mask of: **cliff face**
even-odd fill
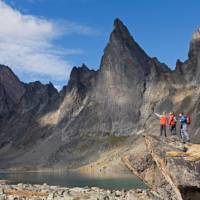
[[[20,101],[20,99],[24,93],[25,91],[25,87],[23,83],[17,78],[11,70],[11,69],[5,66],[1,65],[0,66],[0,103],[1,101],[0,110],[0,118],[8,117],[11,113],[14,108],[12,107]]]
[[[140,47],[130,34],[128,30],[120,20],[116,19],[114,23],[114,27],[102,58],[99,71],[90,70],[87,66],[75,67],[72,70],[68,85],[64,87],[62,91],[58,93],[51,83],[45,85],[38,82],[26,84],[22,83],[13,73],[8,67],[0,66],[0,114],[1,118],[0,125],[1,130],[0,135],[0,167],[14,167],[18,168],[20,166],[30,168],[55,167],[61,167],[65,166],[70,167],[78,166],[97,158],[99,153],[111,146],[108,140],[109,135],[133,135],[145,129],[149,129],[153,130],[157,125],[153,112],[169,111],[173,110],[177,112],[185,111],[191,114],[192,118],[191,130],[194,137],[198,136],[200,132],[198,128],[199,104],[200,100],[199,79],[200,68],[199,63],[199,33],[193,36],[189,53],[189,59],[183,63],[179,60],[175,71],[171,71],[165,64],[159,62],[156,58],[152,58],[146,54],[144,50]]]
[[[134,132],[138,129],[138,125],[142,114],[140,110],[143,104],[144,94],[147,88],[150,84],[156,85],[156,84],[163,74],[168,73],[170,70],[164,65],[160,63],[154,58],[150,58],[136,42],[130,34],[128,30],[119,19],[116,19],[114,23],[114,29],[110,36],[109,42],[104,51],[104,54],[101,61],[101,66],[98,73],[97,84],[95,94],[96,100],[101,105],[104,112],[102,116],[104,120],[106,131],[113,134],[129,134]]]

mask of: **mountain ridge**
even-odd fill
[[[148,56],[132,37],[127,28],[118,18],[114,22],[114,27],[101,60],[100,68],[97,71],[89,69],[84,63],[81,67],[74,67],[71,72],[68,83],[59,93],[51,83],[45,85],[39,82],[36,82],[24,84],[6,68],[11,74],[7,80],[4,80],[6,76],[1,72],[5,66],[0,66],[0,98],[1,102],[0,113],[0,126],[1,130],[0,135],[0,168],[13,168],[38,169],[46,167],[72,168],[77,167],[96,159],[100,156],[101,152],[105,151],[112,146],[108,138],[113,135],[136,135],[145,130],[152,132],[158,131],[158,126],[153,113],[174,110],[177,114],[183,110],[191,114],[193,122],[191,126],[191,138],[196,137],[200,134],[200,129],[198,129],[198,122],[200,99],[198,91],[199,84],[198,73],[200,69],[198,58],[200,58],[198,42],[191,43],[188,60],[184,62],[177,61],[177,66],[175,70],[172,70],[164,64],[159,62],[157,58]],[[14,90],[19,92],[15,103],[8,94],[13,93],[12,85],[7,84],[10,80],[14,80]],[[6,94],[5,92],[5,83],[8,86]],[[196,100],[192,100],[195,96]]]

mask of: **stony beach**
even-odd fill
[[[152,191],[137,189],[129,190],[110,190],[102,189],[94,187],[90,188],[86,187],[84,188],[74,187],[76,188],[71,188],[55,186],[50,186],[45,183],[42,185],[38,185],[24,184],[20,183],[16,185],[9,184],[5,183],[1,183],[0,188],[0,200],[80,200],[84,199],[91,200],[142,200],[156,199],[152,197],[155,195],[151,192]]]

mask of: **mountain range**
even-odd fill
[[[190,114],[192,121],[189,131],[193,142],[200,142],[200,134],[199,122],[200,114],[200,29],[193,34],[190,44],[188,59],[184,62],[177,60],[176,67],[173,71],[166,64],[162,63],[155,57],[150,57],[139,45],[134,39],[127,28],[119,19],[115,19],[113,29],[101,60],[100,67],[97,71],[91,70],[84,64],[80,67],[73,68],[67,85],[59,92],[54,87],[51,83],[47,84],[43,84],[38,81],[29,83],[22,83],[9,67],[0,64],[0,169],[33,169],[35,170],[45,168],[73,168],[81,166],[97,159],[100,153],[112,147],[112,144],[109,139],[112,136],[118,137],[140,135],[145,132],[159,134],[159,123],[157,118],[155,117],[154,112],[173,111],[177,114],[183,112]]]

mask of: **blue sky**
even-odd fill
[[[0,23],[4,30],[0,30],[0,63],[9,65],[18,76],[25,82],[39,80],[44,83],[51,81],[56,87],[60,88],[67,83],[71,68],[75,65],[80,65],[84,63],[91,68],[95,69],[99,68],[100,60],[112,29],[113,21],[116,17],[120,18],[128,28],[135,39],[146,52],[152,57],[156,56],[160,61],[165,63],[172,68],[174,67],[177,59],[183,60],[187,59],[187,54],[192,33],[197,29],[200,24],[199,11],[200,5],[200,1],[196,0],[166,0],[123,0],[47,0],[0,0]]]

